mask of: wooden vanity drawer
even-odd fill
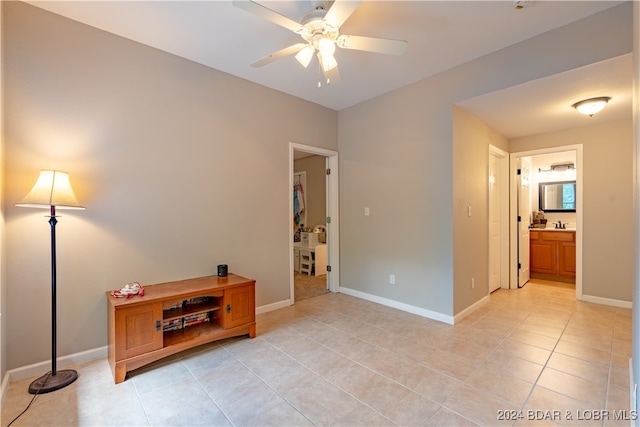
[[[546,232],[540,233],[542,240],[554,241],[558,241],[573,242],[574,240],[575,232],[553,231]]]

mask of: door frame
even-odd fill
[[[326,176],[326,205],[327,217],[331,218],[330,222],[326,220],[327,258],[327,264],[331,266],[331,271],[327,273],[328,287],[330,292],[340,292],[339,277],[340,268],[339,263],[339,191],[338,152],[330,150],[298,143],[289,142],[289,213],[293,212],[293,185],[294,163],[294,152],[298,151],[326,157],[327,168],[331,170],[330,174]],[[294,304],[295,297],[294,282],[294,253],[292,244],[294,235],[292,214],[289,214],[289,244],[290,305]]]
[[[582,280],[583,252],[582,242],[583,222],[583,144],[574,144],[572,145],[561,146],[518,152],[514,152],[510,154],[510,213],[509,221],[510,225],[510,275],[509,285],[510,289],[517,289],[518,280],[517,273],[517,236],[518,228],[517,224],[516,181],[516,162],[518,158],[523,157],[569,151],[575,151],[576,155],[576,182],[577,186],[576,193],[576,291],[576,299],[583,300]]]
[[[505,191],[501,191],[500,200],[500,218],[509,219],[509,153],[493,145],[489,144],[489,149],[488,160],[489,164],[488,169],[491,173],[490,160],[492,156],[499,160],[500,176],[500,187]],[[500,269],[499,273],[500,279],[500,287],[503,289],[509,289],[509,220],[502,220],[500,227]],[[489,264],[489,276],[488,281],[490,281],[491,267]],[[488,220],[490,223],[491,219],[489,216]],[[492,203],[489,199],[487,203]],[[487,192],[489,198],[489,189]],[[490,185],[489,180],[486,181]]]

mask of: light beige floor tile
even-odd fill
[[[142,394],[140,398],[143,407],[150,424],[156,426],[205,426],[209,425],[224,426],[232,425],[209,396],[193,377],[192,377],[165,387],[160,387]]]
[[[601,409],[604,408],[607,385],[595,383],[576,376],[552,369],[547,367],[543,371],[537,384],[548,389],[586,403],[590,405],[594,409]]]
[[[474,344],[476,344],[493,349],[494,350],[501,344],[504,339],[504,337],[482,330],[477,330],[473,328],[464,328],[456,338]]]
[[[579,359],[559,353],[554,353],[549,360],[547,367],[560,371],[600,384],[607,384],[609,373],[609,366]]]
[[[282,375],[289,370],[297,367],[299,363],[289,355],[274,347],[267,347],[258,352],[251,353],[245,357],[238,358],[243,364],[257,376],[265,380]]]
[[[441,407],[433,416],[428,419],[425,425],[427,426],[440,427],[473,427],[478,426],[478,424],[444,407]]]
[[[481,425],[502,426],[512,425],[513,420],[503,420],[499,418],[500,411],[508,409],[504,402],[495,398],[487,393],[470,386],[465,386],[456,393],[450,396],[444,404],[445,407],[474,422]]]
[[[235,337],[199,347],[162,360],[131,373],[128,380],[116,386],[105,358],[77,366],[80,377],[74,384],[50,394],[38,396],[30,410],[13,425],[200,425],[357,425],[500,425],[497,410],[513,409],[527,399],[523,410],[533,410],[533,418],[511,421],[509,425],[593,425],[595,420],[579,419],[579,415],[604,409],[629,407],[628,369],[631,344],[631,310],[576,301],[574,286],[534,280],[518,291],[496,291],[485,305],[454,326],[424,318],[343,294],[327,294],[257,316],[258,338]],[[27,405],[32,396],[26,392],[29,379],[10,383],[1,409],[4,426]],[[628,420],[610,419],[596,425],[629,425]],[[553,414],[553,410],[561,411],[564,418],[556,420],[534,415]],[[170,405],[187,398],[178,409]]]
[[[295,395],[304,391],[308,388],[317,387],[317,385],[325,380],[321,377],[307,368],[299,364],[298,366],[287,371],[278,376],[271,377],[265,380],[265,383],[286,399],[288,399]]]
[[[242,426],[253,427],[271,426],[278,427],[294,427],[313,426],[314,424],[287,402],[283,402],[283,403],[269,408],[263,411],[259,410],[252,416],[247,419],[242,419]]]
[[[491,355],[487,359],[484,364],[485,367],[503,372],[515,378],[523,380],[530,383],[535,383],[542,371],[543,365],[532,362],[512,355],[502,350],[497,350]]]
[[[147,367],[134,371],[130,373],[130,380],[134,384],[138,394],[142,395],[148,392],[167,385],[179,383],[193,376],[181,361],[176,359],[163,364],[159,364],[152,367]]]
[[[610,372],[609,383],[610,387],[616,387],[625,390],[629,390],[629,385],[630,379],[629,368],[624,369],[612,367]]]
[[[230,364],[237,362],[236,358],[224,348],[219,346],[212,346],[203,351],[193,352],[183,356],[181,354],[181,361],[189,372],[193,375],[197,375],[208,371],[221,369]]]
[[[376,351],[376,347],[358,338],[347,335],[339,335],[330,340],[323,341],[323,344],[328,348],[345,357],[354,361],[359,361],[364,356],[372,352]]]
[[[319,375],[328,378],[335,374],[336,370],[350,366],[355,362],[328,348],[322,348],[316,352],[299,358],[297,361]]]
[[[507,339],[498,347],[497,351],[504,352],[516,357],[524,359],[537,364],[544,365],[547,361],[551,353],[550,351],[514,340]]]
[[[510,334],[508,338],[516,341],[547,350],[553,350],[557,343],[558,339],[546,335],[542,335],[531,331],[525,328],[517,328],[514,332]]]
[[[555,352],[563,354],[587,361],[608,365],[611,360],[611,352],[567,341],[561,338],[555,350]]]
[[[403,385],[426,398],[439,403],[445,402],[450,396],[458,391],[464,384],[460,381],[454,378],[424,366],[417,365],[412,372],[399,381]]]
[[[288,399],[289,403],[293,406],[315,425],[336,425],[337,421],[346,416],[352,411],[363,404],[335,386],[326,381],[322,381],[314,387],[309,388]]]
[[[387,378],[361,365],[354,364],[344,369],[338,370],[330,379],[331,383],[360,401],[376,410],[380,411],[397,403],[412,392],[407,388],[394,381]]]
[[[523,410],[524,420],[527,422],[521,425],[548,425],[549,420],[558,426],[594,426],[593,421],[581,419],[581,415],[602,408],[596,408],[591,404],[579,401],[557,392],[549,390],[543,387],[536,386],[525,406]]]
[[[233,425],[242,425],[249,420],[261,413],[279,405],[285,402],[284,398],[277,393],[263,382],[257,379],[236,389],[232,396],[217,397],[214,402],[223,412]]]
[[[393,422],[401,426],[414,426],[425,425],[428,419],[434,415],[441,407],[441,405],[423,397],[415,393],[409,393],[397,401],[381,410],[380,413]]]
[[[507,404],[506,407],[515,408],[520,408],[525,402],[533,387],[533,384],[516,378],[502,370],[495,370],[483,367],[472,374],[466,383],[476,388],[476,389],[485,391],[488,395],[501,400]]]
[[[358,427],[365,426],[369,427],[386,426],[395,426],[395,423],[394,423],[379,413],[370,408],[365,405],[360,405],[344,416],[338,419],[333,425],[339,427],[343,426],[348,427]]]
[[[241,363],[235,359],[234,363],[227,365],[223,369],[207,371],[202,374],[197,376],[197,379],[201,385],[217,403],[231,401],[242,398],[244,392],[244,388],[256,382],[262,382],[259,378]]]
[[[405,357],[387,350],[380,349],[380,350],[371,352],[363,356],[358,362],[379,374],[396,381],[411,373],[415,366],[415,362]]]
[[[466,341],[462,339],[459,336],[453,339],[450,344],[446,345],[442,349],[462,359],[466,360],[474,365],[486,359],[495,349],[495,348],[488,347],[483,345]]]
[[[449,352],[440,350],[435,350],[423,363],[429,367],[451,377],[464,381],[475,371],[477,364],[481,362],[481,360],[476,361],[476,363],[469,362],[469,359],[463,359]]]

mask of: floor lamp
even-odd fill
[[[56,217],[56,207],[63,209],[85,209],[78,201],[71,186],[68,173],[54,170],[42,170],[37,181],[31,190],[17,206],[24,207],[50,208],[51,242],[51,293],[52,357],[52,368],[50,372],[35,380],[29,385],[29,393],[33,394],[46,393],[60,389],[72,383],[79,377],[75,370],[65,370],[57,371],[56,366],[56,336],[57,332],[56,321],[56,251],[55,228],[57,222]]]

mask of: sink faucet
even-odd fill
[[[564,224],[559,220],[555,226],[556,229],[566,229],[566,223]]]

